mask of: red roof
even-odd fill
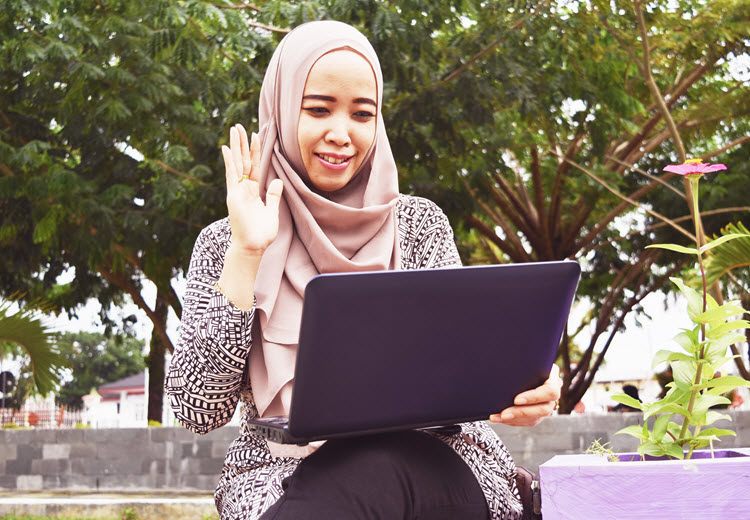
[[[119,393],[123,391],[134,394],[141,394],[145,393],[145,371],[139,373],[114,382],[108,383],[98,388],[98,391],[103,399],[119,398]]]

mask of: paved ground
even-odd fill
[[[179,518],[185,520],[213,520],[218,518],[211,493],[160,490],[159,492],[100,492],[96,493],[69,491],[43,492],[0,492],[0,516],[11,514],[21,515],[47,516],[52,518],[91,519],[168,520]],[[122,516],[129,509],[134,516]]]

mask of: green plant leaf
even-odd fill
[[[744,334],[738,333],[729,333],[731,334],[726,334],[722,337],[708,342],[705,354],[706,359],[713,363],[713,362],[726,356],[727,350],[730,345],[745,341],[745,337]]]
[[[674,381],[677,387],[685,390],[690,388],[693,383],[696,373],[696,368],[692,362],[680,361],[679,360],[671,363],[673,373]]]
[[[667,427],[670,420],[670,416],[665,414],[657,417],[654,423],[652,430],[652,435],[653,439],[657,442],[661,442],[665,435],[667,431]]]
[[[723,404],[731,404],[731,401],[725,397],[720,395],[715,395],[704,393],[705,394],[700,394],[696,397],[691,422],[696,423],[702,421],[710,407]]]
[[[686,254],[691,254],[696,255],[698,254],[698,250],[694,248],[690,248],[674,244],[653,244],[645,247],[648,248],[653,248],[664,249]]]
[[[706,244],[700,248],[700,252],[703,253],[729,241],[740,238],[746,239],[750,238],[750,235],[740,234],[727,234],[729,235],[724,235]]]
[[[648,439],[648,436],[643,434],[642,427],[638,425],[631,425],[616,432],[615,435],[625,434],[633,436],[639,439],[644,441]]]
[[[735,224],[731,223],[721,230],[721,234],[738,234],[742,236],[737,239],[733,239],[731,243],[725,244],[720,247],[715,249],[707,256],[705,264],[706,281],[709,286],[713,284],[727,273],[732,270],[750,265],[750,232],[745,228],[741,222]]]
[[[718,326],[710,327],[706,332],[706,337],[709,339],[715,339],[719,338],[730,331],[750,328],[750,321],[744,320],[732,320]]]
[[[702,313],[703,303],[702,296],[696,291],[688,286],[679,278],[673,277],[669,279],[678,287],[680,291],[686,298],[688,302],[688,314],[693,322],[695,317]]]
[[[611,397],[614,401],[642,410],[643,410],[643,403],[625,394],[616,394]]]
[[[694,387],[700,390],[718,387],[727,387],[731,389],[740,386],[748,386],[750,382],[741,377],[729,375],[731,376],[724,376],[712,379],[709,382],[698,385]]]
[[[658,413],[665,413],[678,414],[685,417],[689,417],[686,407],[676,403],[665,403],[658,401],[649,405],[648,406],[648,410],[644,412],[644,419],[645,419]]]
[[[717,321],[722,321],[734,316],[741,315],[746,312],[742,307],[732,302],[728,302],[723,305],[713,309],[707,310],[706,312],[699,314],[691,319],[696,323],[707,323]]]
[[[708,428],[700,432],[700,437],[712,438],[717,441],[719,436],[736,436],[736,432],[727,429],[713,428]]]
[[[665,454],[673,458],[681,460],[684,459],[684,451],[681,445],[674,442],[670,442],[663,447]]]
[[[656,367],[665,362],[669,362],[677,360],[681,360],[690,362],[694,361],[692,357],[680,352],[678,352],[667,350],[660,350],[655,354],[654,359],[652,366],[652,369],[656,369]]]
[[[706,415],[705,425],[709,425],[719,420],[726,420],[733,421],[730,415],[714,411],[709,410]]]
[[[660,457],[667,454],[663,447],[655,443],[651,442],[652,443],[644,443],[639,446],[639,452],[643,455],[648,455],[656,457]]]
[[[679,344],[686,352],[693,353],[698,351],[700,344],[698,333],[699,327],[696,327],[697,331],[691,331],[685,330],[677,335],[673,338],[675,342]]]

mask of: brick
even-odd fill
[[[36,460],[33,460],[31,464],[31,473],[39,475],[58,475],[70,472],[71,463],[69,460],[61,459],[40,459]]]
[[[4,443],[0,445],[0,460],[2,461],[9,460],[17,458],[17,445],[14,443]]]
[[[4,472],[0,475],[0,489],[13,489],[13,490],[17,488],[17,477],[14,475],[9,475]]]
[[[33,459],[37,459],[42,458],[42,446],[37,444],[18,444],[17,447],[17,459],[22,460]]]
[[[69,458],[95,458],[97,453],[97,448],[96,444],[75,443],[70,445]]]
[[[35,490],[43,490],[43,477],[40,475],[18,475],[16,483],[18,490],[30,491]]]
[[[44,444],[42,447],[42,459],[66,459],[70,457],[71,446],[68,444]]]
[[[62,444],[81,444],[85,442],[85,433],[88,429],[75,428],[73,429],[62,429],[57,431],[56,442]]]
[[[32,458],[23,459],[9,460],[5,462],[5,473],[9,475],[20,475],[27,474],[31,473]]]

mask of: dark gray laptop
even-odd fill
[[[516,394],[542,384],[550,373],[580,276],[580,267],[575,261],[563,261],[423,270],[374,272],[318,275],[309,282],[305,291],[290,417],[254,419],[250,426],[273,442],[303,444],[309,441],[406,429],[441,427],[477,420],[483,420],[511,405]]]

